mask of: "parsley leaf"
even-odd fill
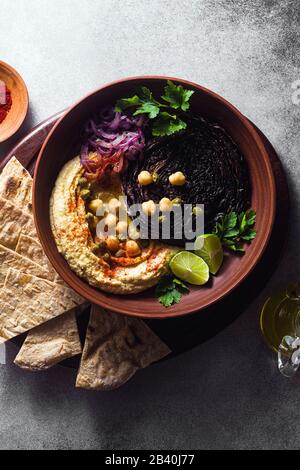
[[[170,135],[185,129],[188,125],[175,115],[172,115],[167,112],[162,112],[155,121],[153,127],[152,135],[156,137]]]
[[[257,232],[256,230],[251,229],[246,233],[248,234],[243,234],[241,237],[243,240],[248,241],[255,239]]]
[[[148,114],[148,117],[151,119],[155,119],[158,115],[160,111],[159,107],[156,105],[150,102],[146,102],[142,103],[138,110],[134,113],[134,117],[135,116],[143,114]]]
[[[180,117],[179,113],[186,112],[190,107],[190,99],[195,92],[191,90],[186,90],[180,85],[175,85],[172,81],[168,81],[165,87],[163,96],[161,97],[162,102],[155,99],[150,89],[144,86],[139,88],[135,96],[123,98],[118,100],[115,107],[115,112],[122,112],[130,108],[136,108],[133,116],[146,115],[153,123],[152,132],[153,136],[160,137],[173,134],[182,130],[186,129],[187,125]],[[167,111],[172,111],[172,113]]]
[[[162,107],[163,105],[153,97],[153,94],[150,89],[144,86],[143,85],[140,89],[139,93],[141,97],[142,100],[145,101],[150,102],[158,106],[158,107]]]
[[[159,298],[159,302],[167,308],[175,304],[176,303],[177,305],[180,301],[182,296],[180,292],[176,289],[171,289],[173,290],[168,291],[164,294],[162,294]]]
[[[170,290],[172,290],[174,287],[173,280],[173,276],[171,275],[166,275],[161,278],[160,279],[156,287],[155,293],[157,297],[158,297]]]
[[[177,287],[182,288],[180,289],[186,292],[189,292],[190,290],[182,281],[176,278],[174,278],[173,281],[177,286]]]
[[[220,239],[223,245],[229,249],[236,252],[244,253],[244,242],[251,242],[256,236],[257,232],[254,228],[256,220],[256,212],[252,209],[237,214],[236,212],[231,212],[223,216],[222,220],[217,223],[215,227],[214,232]]]
[[[186,90],[180,85],[175,85],[172,81],[168,80],[167,85],[164,90],[165,94],[162,97],[163,100],[169,103],[170,107],[174,109],[180,109],[185,112],[191,107],[189,101],[191,97],[195,92],[191,90]]]
[[[160,103],[155,100],[151,91],[146,87],[142,87],[139,91],[139,95],[135,95],[132,97],[127,98],[123,98],[117,101],[115,109],[116,112],[121,112],[129,108],[138,107],[137,111],[134,114],[134,116],[145,114],[151,119],[153,119],[157,117],[160,111]]]
[[[121,112],[131,107],[140,106],[142,103],[140,98],[136,95],[132,96],[134,97],[124,98],[123,98],[117,101],[115,108],[116,113],[117,112]]]
[[[182,294],[189,292],[189,288],[181,281],[175,278],[171,275],[164,275],[160,280],[156,288],[155,294],[161,304],[167,308],[175,304],[179,303],[182,297]]]

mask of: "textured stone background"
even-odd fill
[[[278,270],[261,295],[233,325],[209,342],[182,356],[139,373],[134,380],[120,390],[103,394],[74,390],[75,372],[58,367],[40,375],[33,375],[19,370],[11,364],[16,352],[14,345],[8,348],[8,366],[0,366],[0,449],[70,449],[151,449],[209,449],[300,448],[300,376],[293,381],[282,378],[276,370],[275,357],[266,347],[259,333],[258,316],[262,300],[275,288],[300,275],[299,250],[300,227],[299,220],[300,137],[299,128],[300,106],[293,105],[291,83],[300,78],[300,6],[297,0],[52,0],[0,0],[0,59],[9,62],[21,72],[29,87],[31,110],[25,126],[29,128],[43,119],[64,108],[90,90],[118,77],[141,74],[166,74],[186,78],[202,84],[222,94],[258,125],[269,137],[281,156],[289,177],[292,197],[292,222],[287,252]],[[14,142],[0,146],[0,155],[4,155]]]

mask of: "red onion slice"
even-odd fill
[[[84,143],[81,150],[81,162],[86,170],[86,176],[92,180],[98,179],[102,177],[110,171],[118,173],[122,172],[127,166],[126,160],[133,160],[141,157],[143,151],[145,146],[145,140],[144,133],[142,129],[146,122],[144,115],[137,118],[118,113],[117,114],[112,108],[103,110],[99,118],[89,120],[84,129]]]

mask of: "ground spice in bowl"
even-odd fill
[[[4,121],[7,115],[11,108],[12,104],[12,100],[11,91],[7,88],[5,84],[0,84],[0,124]]]

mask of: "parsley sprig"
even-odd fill
[[[161,96],[161,102],[155,99],[152,92],[146,87],[141,87],[138,93],[131,97],[123,98],[118,100],[115,108],[116,112],[121,112],[129,108],[137,108],[133,116],[146,115],[149,119],[153,121],[152,132],[153,136],[160,137],[173,134],[182,130],[186,129],[187,125],[180,117],[181,113],[188,111],[190,107],[190,99],[195,91],[185,89],[180,85],[176,85],[170,79],[164,89],[164,95]]]
[[[220,222],[217,223],[214,232],[220,239],[223,245],[229,249],[236,252],[244,253],[244,242],[251,242],[256,236],[257,232],[254,228],[256,220],[256,212],[252,209],[237,214],[236,212],[231,212],[225,215]]]
[[[171,275],[168,274],[161,278],[156,288],[155,294],[161,304],[168,308],[169,307],[180,302],[182,295],[188,293],[189,289],[183,282]]]

